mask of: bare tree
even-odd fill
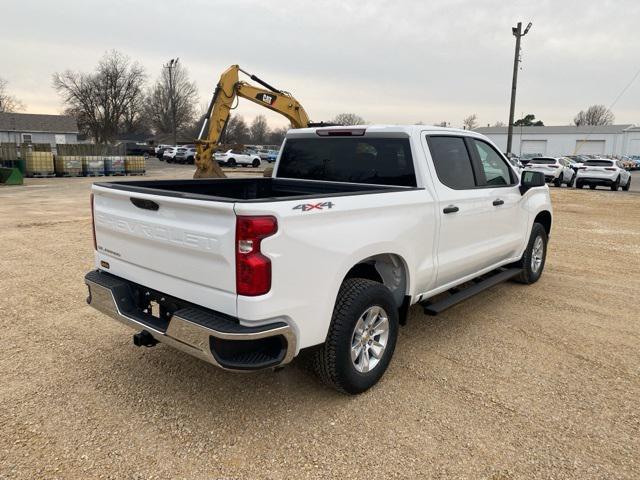
[[[244,144],[249,142],[250,133],[249,128],[242,116],[236,115],[229,118],[222,138],[220,143],[229,144]]]
[[[66,111],[75,114],[80,129],[88,132],[95,141],[100,143],[114,140],[121,131],[126,121],[131,125],[143,113],[138,110],[143,93],[143,88],[146,76],[143,67],[136,62],[132,62],[128,57],[114,50],[104,55],[94,73],[85,73],[68,71],[53,74],[53,86],[62,97],[67,107]]]
[[[615,118],[613,113],[603,105],[592,105],[585,111],[580,111],[575,117],[573,121],[576,126],[586,125],[595,126],[609,125],[613,124]]]
[[[7,88],[8,83],[9,82],[0,77],[0,112],[16,112],[25,109],[25,105],[19,100],[14,96],[8,93]]]
[[[348,126],[355,125],[362,125],[366,123],[364,119],[358,115],[354,113],[341,113],[336,115],[332,121],[335,124]]]
[[[265,115],[259,115],[254,118],[250,128],[251,143],[258,145],[265,144],[269,133],[269,127]]]
[[[288,130],[293,127],[290,126],[286,127],[282,127],[276,128],[270,131],[267,142],[270,145],[280,145],[283,141]]]
[[[148,93],[145,102],[144,112],[151,126],[155,133],[171,133],[173,126],[172,119],[171,96],[172,90],[175,105],[176,132],[183,134],[192,127],[198,116],[197,107],[199,101],[197,85],[189,79],[188,73],[181,63],[176,63],[171,72],[171,84],[169,76],[169,69],[163,68],[160,76]]]
[[[468,130],[473,130],[478,127],[477,116],[476,114],[472,114],[467,117],[463,120],[463,126]]]
[[[496,121],[493,125],[493,127],[504,127],[506,126],[504,122],[500,121]]]

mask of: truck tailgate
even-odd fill
[[[235,228],[236,220],[233,203],[179,198],[168,196],[144,194],[94,186],[94,217],[97,249],[96,256],[98,267],[113,274],[158,291],[231,315],[236,315],[235,272]]]

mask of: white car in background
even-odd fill
[[[172,146],[165,148],[165,149],[163,153],[163,160],[167,162],[168,163],[172,163],[175,158],[178,148],[177,146]]]
[[[258,154],[232,149],[225,152],[216,152],[214,155],[215,160],[219,163],[230,167],[234,167],[240,165],[247,166],[251,166],[255,168],[259,167],[261,164],[261,159]]]
[[[608,186],[615,192],[621,187],[625,191],[629,190],[631,182],[631,173],[624,168],[619,160],[603,159],[595,159],[584,162],[583,166],[579,168],[577,175],[576,184],[576,188],[583,188],[584,185],[588,185],[591,189],[595,189],[597,185]]]
[[[529,161],[524,170],[544,172],[546,182],[559,187],[564,183],[569,187],[573,186],[576,177],[576,173],[571,166],[571,162],[567,159],[563,157],[535,157]]]

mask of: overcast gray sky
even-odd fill
[[[9,81],[9,90],[26,104],[29,113],[59,113],[63,107],[51,84],[51,73],[67,69],[90,71],[105,52],[115,48],[141,63],[147,70],[150,82],[156,78],[165,60],[178,56],[198,85],[202,104],[207,103],[221,72],[234,62],[275,86],[293,93],[314,121],[328,120],[340,112],[357,112],[370,123],[448,122],[459,127],[464,117],[475,112],[481,125],[507,120],[514,45],[511,27],[519,21],[534,23],[530,33],[524,38],[516,114],[533,113],[548,125],[567,125],[578,111],[594,103],[610,104],[640,68],[640,1],[549,0],[345,1],[162,0],[2,1],[0,40],[0,75]],[[613,108],[617,123],[640,123],[640,82],[639,78]],[[237,111],[248,119],[267,111],[243,101]],[[273,126],[286,124],[283,118],[269,112],[268,119]]]

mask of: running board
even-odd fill
[[[423,306],[425,314],[434,316],[440,313],[446,309],[463,301],[487,289],[512,278],[521,273],[521,269],[517,268],[509,268],[498,272],[488,277],[475,279],[473,280],[475,283],[468,287],[461,289],[455,288],[450,290],[451,294],[442,300],[431,304],[429,301],[421,302]]]

